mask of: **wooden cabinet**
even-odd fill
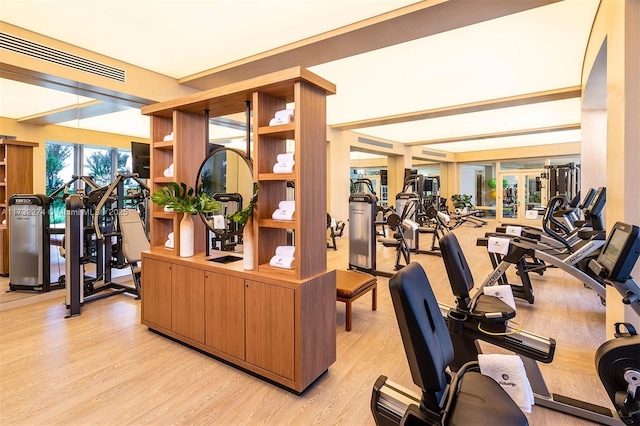
[[[282,385],[296,392],[301,392],[323,374],[336,359],[335,290],[335,270],[319,274],[307,280],[286,279],[253,271],[244,271],[239,264],[218,264],[203,256],[182,258],[160,251],[142,253],[142,323],[150,328]]]
[[[248,362],[266,369],[286,378],[294,380],[294,355],[295,351],[294,340],[294,322],[295,291],[289,288],[247,280],[246,287],[246,310],[247,314],[246,335],[246,358]]]
[[[172,294],[171,290],[172,284],[172,264],[161,261],[152,259],[145,259],[144,272],[142,276],[142,317],[144,322],[151,326],[157,326],[171,330],[172,320]]]
[[[260,190],[253,222],[255,255],[253,271],[242,270],[242,262],[223,264],[212,262],[203,253],[205,240],[203,224],[197,219],[195,257],[179,258],[179,215],[164,212],[160,206],[151,205],[151,250],[143,255],[142,265],[144,281],[142,322],[151,328],[253,372],[300,393],[323,374],[336,359],[335,291],[335,271],[326,271],[326,96],[335,93],[335,85],[301,67],[296,67],[144,107],[142,113],[151,116],[151,171],[152,191],[174,180],[195,186],[197,171],[205,156],[205,116],[216,117],[245,112],[247,102],[251,102],[253,110],[253,179],[258,182]],[[296,249],[292,269],[286,269],[269,266],[277,246],[288,245],[289,234],[294,235]],[[294,182],[295,215],[292,220],[273,220],[272,214],[287,197],[288,182]],[[289,146],[293,146],[295,165],[291,173],[277,174],[272,171],[279,155],[285,153]],[[276,126],[269,125],[276,112],[292,105],[295,109],[293,122]],[[169,264],[172,269],[170,291],[163,287],[167,278],[156,271],[157,262]],[[170,231],[174,233],[174,249],[167,249],[164,245]],[[173,177],[164,177],[164,172],[173,163]],[[169,320],[159,311],[169,309]],[[214,251],[210,257],[217,257],[225,254]],[[164,140],[172,131],[174,139]],[[172,298],[167,308],[166,296]]]
[[[205,321],[206,327],[205,344],[215,349],[239,359],[243,359],[245,352],[245,280],[240,278],[207,272],[205,278]]]
[[[9,269],[8,255],[9,251],[9,228],[7,211],[9,198],[15,194],[29,194],[33,193],[33,148],[38,146],[39,143],[14,140],[0,139],[0,275],[9,275]]]
[[[171,266],[171,278],[172,282],[171,291],[171,329],[177,333],[201,343],[205,343],[205,317],[204,313],[205,297],[205,282],[204,271],[175,264]]]

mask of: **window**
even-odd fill
[[[83,145],[48,141],[45,146],[46,156],[46,194],[50,195],[57,190],[61,190],[58,197],[52,201],[51,212],[51,223],[60,223],[65,221],[64,203],[61,197],[64,193],[85,189],[84,181],[80,180],[74,180],[73,176],[91,176],[94,182],[100,186],[107,186],[115,179],[116,173],[125,174],[131,173],[131,149],[121,149],[106,147],[95,147]],[[138,185],[129,179],[125,183],[125,188]]]

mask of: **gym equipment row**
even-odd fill
[[[565,198],[560,196],[551,198],[543,219],[543,230],[519,226],[500,227],[493,233],[486,233],[484,238],[478,238],[476,245],[486,247],[494,270],[488,278],[492,283],[496,281],[510,285],[515,297],[527,300],[530,304],[534,302],[533,290],[529,273],[534,272],[542,275],[547,268],[559,268],[581,281],[585,286],[594,290],[604,302],[606,292],[604,282],[587,269],[589,260],[598,256],[600,249],[605,243],[605,233],[602,214],[606,200],[606,188],[599,188],[593,197],[587,196],[592,200],[585,212],[585,220],[581,222],[582,227],[569,230],[564,236],[552,229],[552,220]],[[521,284],[510,284],[505,275],[511,265],[515,265]],[[505,239],[508,247],[505,251],[493,250],[492,246]]]
[[[478,348],[475,340],[482,340],[510,350],[521,356],[537,405],[607,425],[640,424],[640,356],[640,337],[630,324],[616,324],[616,338],[601,345],[596,352],[595,361],[598,375],[615,408],[615,413],[605,408],[549,392],[536,362],[552,362],[555,349],[555,340],[532,334],[509,322],[515,315],[514,310],[495,297],[484,295],[481,288],[472,297],[468,291],[473,288],[473,278],[456,238],[451,232],[440,243],[452,290],[457,299],[455,308],[437,303],[424,270],[418,263],[412,263],[392,277],[389,283],[392,299],[414,383],[423,390],[420,396],[380,376],[373,387],[371,402],[372,413],[377,425],[411,424],[528,424],[520,410],[500,387],[496,389],[469,371],[477,367]],[[597,258],[589,260],[589,269],[609,286],[613,286],[636,314],[640,315],[640,286],[629,276],[640,255],[640,227],[619,222],[614,225],[605,244]],[[468,379],[475,385],[464,385]],[[447,368],[456,373],[447,374]]]
[[[73,176],[71,180],[52,193],[53,198],[42,194],[16,194],[9,199],[9,212],[11,223],[11,242],[9,283],[10,291],[25,291],[46,292],[56,289],[66,288],[65,304],[70,311],[70,316],[79,315],[82,303],[111,295],[126,292],[139,298],[140,280],[139,266],[140,252],[149,248],[143,217],[146,213],[145,204],[149,191],[144,182],[140,181],[136,174],[120,175],[107,187],[98,187],[90,176]],[[52,284],[50,250],[51,236],[64,234],[59,253],[65,258],[64,273]],[[56,228],[50,225],[52,200],[65,200],[65,228]],[[126,286],[112,282],[111,268],[120,268],[130,267],[135,286]],[[85,266],[89,263],[95,263],[95,277],[85,276]],[[138,184],[139,189],[131,188],[125,191],[124,182],[130,178]],[[71,193],[72,184],[82,182],[85,186]],[[97,293],[102,293],[101,297],[96,297]]]

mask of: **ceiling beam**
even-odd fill
[[[353,130],[371,127],[415,121],[476,112],[533,104],[537,103],[554,101],[579,97],[581,96],[581,85],[564,88],[518,95],[494,99],[425,110],[413,112],[373,118],[330,125],[331,128],[342,130]]]
[[[56,109],[17,119],[17,123],[36,125],[49,125],[62,123],[77,119],[84,119],[121,111],[127,109],[127,105],[98,101],[100,100],[96,100],[80,104],[76,104]]]
[[[554,3],[559,0],[530,0],[524,1],[502,0],[481,1],[473,0],[424,0],[405,7],[274,49],[179,79],[179,83],[201,90],[205,90],[288,68],[295,66],[310,67],[429,36]]]
[[[457,137],[420,141],[405,143],[408,146],[422,146],[434,144],[461,142],[465,141],[489,139],[505,137],[520,136],[569,130],[577,130],[581,128],[581,123],[572,123],[570,124],[566,124],[551,126],[535,128],[517,130],[474,135],[469,135]]]

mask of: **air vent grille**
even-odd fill
[[[106,78],[121,82],[126,82],[126,71],[63,51],[27,40],[0,31],[0,47],[7,50],[56,64],[64,66]]]
[[[431,156],[444,158],[448,155],[445,153],[444,153],[428,150],[423,149],[422,152],[422,154]]]
[[[358,137],[358,142],[361,143],[375,146],[384,148],[393,149],[393,144],[375,140],[370,139],[362,137]]]

